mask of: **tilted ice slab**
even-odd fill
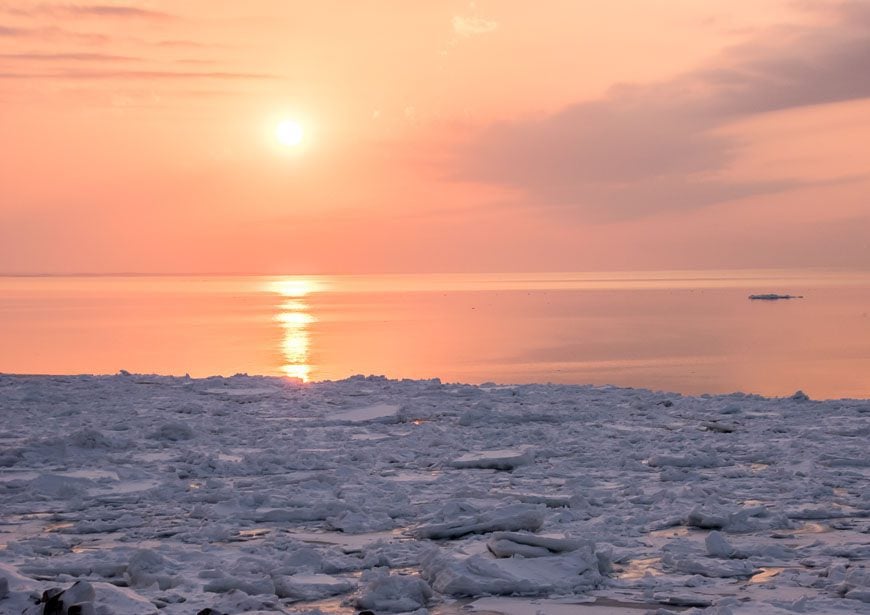
[[[504,491],[493,491],[491,495],[512,498],[524,503],[535,504],[543,504],[551,508],[571,507],[582,502],[582,498],[577,495],[545,494],[524,492]]]
[[[219,387],[204,389],[202,393],[224,399],[230,401],[235,401],[241,403],[258,401],[270,398],[280,392],[280,388],[272,387],[253,386],[247,387]]]
[[[316,600],[346,593],[355,587],[355,583],[347,579],[321,574],[297,574],[274,579],[276,594],[280,597],[295,601],[301,601]]]
[[[453,460],[450,465],[456,468],[475,468],[505,470],[511,470],[520,466],[529,464],[534,461],[533,455],[528,450],[510,449],[493,450],[482,451],[465,454]]]
[[[347,423],[360,423],[395,418],[401,407],[402,406],[384,403],[380,403],[369,406],[349,410],[328,415],[327,418],[332,421]]]
[[[422,574],[436,591],[454,596],[505,595],[543,595],[587,590],[598,586],[602,581],[598,558],[591,545],[587,544],[563,554],[529,559],[521,557],[499,558],[478,554],[463,559],[437,551],[427,556],[422,563]]]
[[[380,568],[363,574],[361,579],[365,585],[354,601],[354,605],[358,608],[381,613],[395,613],[412,612],[425,607],[434,593],[427,583],[415,575],[390,574]]]
[[[520,556],[526,558],[543,557],[576,550],[586,546],[585,542],[575,539],[548,537],[516,532],[495,532],[487,542],[487,549],[498,558]]]
[[[410,533],[417,538],[440,539],[450,539],[457,538],[471,534],[480,534],[499,531],[516,531],[523,530],[534,531],[540,528],[544,520],[544,507],[524,504],[516,504],[480,513],[465,515],[440,523],[423,524],[413,529]]]

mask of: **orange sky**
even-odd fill
[[[176,0],[73,2],[0,1],[0,273],[138,272],[319,273],[843,266],[870,268],[870,2],[635,0],[490,1]],[[291,117],[306,129],[302,147],[285,149],[274,137],[275,125]]]

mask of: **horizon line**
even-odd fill
[[[426,271],[328,272],[307,273],[293,272],[279,273],[257,272],[123,272],[0,272],[0,278],[61,278],[84,277],[277,277],[292,276],[296,277],[311,276],[367,276],[390,275],[477,275],[518,274],[559,274],[582,273],[625,273],[648,272],[709,272],[732,271],[809,271],[854,272],[870,273],[870,266],[777,266],[756,267],[655,268],[597,269],[531,270],[487,270],[465,271]]]

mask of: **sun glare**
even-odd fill
[[[280,122],[276,128],[275,133],[276,137],[281,144],[288,147],[295,147],[301,144],[305,136],[303,126],[299,123],[292,120],[285,120]]]
[[[289,276],[268,282],[266,289],[281,296],[285,300],[279,307],[280,311],[274,316],[274,320],[279,323],[283,331],[280,349],[285,361],[280,369],[285,375],[305,382],[309,381],[313,368],[311,357],[311,325],[317,322],[317,318],[312,314],[306,299],[308,295],[325,290],[325,285],[313,278]]]

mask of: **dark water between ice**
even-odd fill
[[[0,372],[65,374],[127,371],[200,376],[241,372],[292,376],[310,380],[335,379],[358,373],[471,382],[546,382],[612,384],[694,393],[743,391],[780,396],[802,389],[815,398],[870,397],[870,274],[849,272],[745,271],[540,274],[244,277],[0,277]],[[769,292],[805,295],[804,299],[772,302],[748,301],[748,294]]]

